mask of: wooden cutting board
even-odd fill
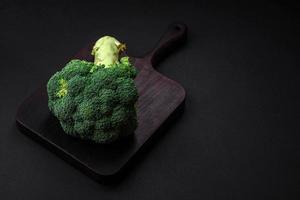
[[[138,70],[138,74],[135,79],[135,83],[138,89],[139,97],[137,104],[138,127],[135,132],[134,136],[108,145],[95,144],[91,142],[81,140],[64,134],[57,119],[50,114],[47,104],[47,97],[46,84],[36,91],[20,105],[16,117],[16,121],[18,126],[23,132],[42,144],[64,159],[95,179],[100,181],[105,180],[111,180],[117,177],[128,166],[130,162],[149,142],[153,135],[162,134],[162,129],[183,106],[185,98],[185,91],[181,85],[159,73],[153,68],[160,60],[164,58],[172,51],[186,40],[187,30],[186,24],[176,23],[169,26],[169,27],[154,49],[143,58],[131,58],[135,66]],[[74,58],[93,61],[90,54],[92,46],[95,41],[92,40],[91,44],[81,50]]]

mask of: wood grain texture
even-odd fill
[[[138,126],[133,136],[108,145],[95,144],[91,142],[78,139],[64,134],[57,119],[51,115],[47,106],[47,94],[45,85],[36,91],[20,105],[16,117],[16,121],[18,126],[23,132],[32,137],[57,154],[93,178],[97,180],[111,179],[120,173],[134,156],[139,152],[162,125],[165,125],[172,115],[182,107],[185,99],[185,91],[181,85],[157,72],[153,67],[162,59],[177,47],[185,42],[187,33],[187,29],[186,25],[179,23],[171,24],[154,49],[142,58],[131,58],[135,66],[138,70],[138,75],[135,79],[135,83],[138,89],[139,97],[137,105]],[[93,61],[90,54],[92,46],[95,41],[93,41],[73,57],[75,58]]]

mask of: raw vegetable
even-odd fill
[[[119,53],[124,50],[124,46],[114,38],[107,36],[98,40],[93,49],[92,54],[95,55],[95,63],[82,60],[71,60],[62,70],[55,73],[49,80],[47,85],[48,99],[48,106],[50,110],[58,119],[65,133],[79,138],[91,140],[97,143],[109,143],[123,136],[131,135],[137,127],[137,118],[135,104],[138,98],[137,88],[134,83],[134,79],[137,73],[134,67],[129,61],[128,57],[123,57],[119,60]]]

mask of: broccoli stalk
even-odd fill
[[[93,49],[92,53],[95,57],[94,63],[82,60],[71,60],[62,70],[55,73],[49,80],[47,84],[48,100],[48,106],[52,114],[57,117],[63,129],[66,134],[100,143],[109,143],[123,136],[129,135],[133,133],[137,126],[137,118],[135,104],[138,98],[137,88],[134,83],[134,79],[137,73],[136,69],[129,61],[128,57],[124,57],[119,60],[119,53],[124,50],[125,46],[112,37],[106,36],[97,41]]]
[[[121,43],[113,37],[109,36],[105,36],[96,41],[96,42],[92,50],[91,54],[95,56],[94,60],[94,64],[97,65],[104,65],[105,67],[109,67],[113,65],[114,64],[119,62],[119,54],[126,49],[126,45]]]

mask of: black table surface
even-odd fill
[[[253,3],[198,1],[134,1],[123,2],[103,1],[88,2],[56,1],[36,2],[4,0],[0,2],[0,92],[1,97],[0,112],[0,199],[157,199],[300,199],[300,172],[299,99],[299,59],[297,51],[299,44],[299,30],[298,5],[282,1],[272,1]],[[152,48],[169,23],[174,21],[184,21],[189,27],[188,39],[186,45],[159,64],[158,71],[182,84],[187,92],[185,110],[181,117],[142,155],[124,178],[113,185],[103,185],[94,181],[34,141],[19,132],[15,124],[15,115],[19,104],[54,73],[68,59],[92,39],[108,34],[126,42],[128,47],[128,55],[142,55]]]

